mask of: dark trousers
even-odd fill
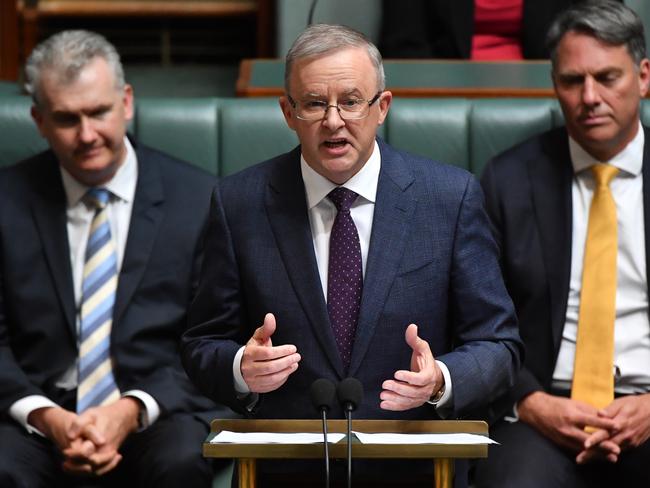
[[[475,476],[475,484],[477,488],[556,488],[643,487],[650,486],[650,470],[648,466],[650,459],[650,441],[635,449],[625,451],[615,465],[603,460],[578,466],[575,461],[576,454],[563,450],[536,430],[523,422],[509,423],[500,421],[490,429],[490,436],[501,445],[489,447],[488,458],[477,461]]]
[[[5,488],[19,487],[23,488],[93,486],[126,488],[131,486],[159,488],[168,487],[210,487],[213,475],[212,463],[202,457],[201,446],[208,433],[208,426],[200,419],[190,414],[176,414],[159,420],[147,429],[129,436],[120,449],[123,459],[115,469],[102,477],[81,478],[68,475],[61,471],[62,458],[55,445],[41,436],[27,433],[23,427],[10,420],[0,420],[0,487]]]

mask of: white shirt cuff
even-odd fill
[[[237,352],[233,361],[233,368],[234,386],[237,393],[246,394],[250,393],[250,389],[246,383],[241,372],[241,363],[245,346],[242,346]]]
[[[145,408],[145,415],[141,419],[138,431],[142,431],[152,425],[160,417],[160,407],[156,400],[149,394],[141,390],[130,390],[123,393],[122,396],[131,396],[136,398],[141,401]]]
[[[440,369],[442,373],[444,381],[444,392],[440,399],[434,402],[428,402],[436,408],[444,411],[446,406],[447,407],[451,405],[452,398],[452,385],[451,376],[449,371],[447,367],[443,362],[436,360],[436,362]]]
[[[25,428],[30,434],[35,433],[44,437],[44,434],[34,427],[29,424],[27,420],[31,412],[40,408],[53,407],[59,407],[58,405],[45,396],[39,395],[30,395],[14,402],[9,409],[9,416]]]

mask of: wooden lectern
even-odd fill
[[[256,484],[256,459],[294,459],[321,458],[323,454],[323,444],[211,444],[211,439],[223,430],[238,432],[272,432],[279,433],[312,432],[322,432],[322,420],[262,420],[238,419],[221,420],[213,420],[211,427],[211,433],[203,446],[204,457],[225,458],[233,458],[238,460],[239,488],[254,488]],[[395,444],[369,445],[353,440],[352,451],[353,458],[432,459],[434,463],[434,486],[438,488],[451,488],[453,481],[454,458],[476,458],[487,457],[488,444]],[[488,436],[488,425],[481,421],[417,421],[395,420],[352,420],[352,430],[368,433],[468,433]],[[347,443],[345,438],[338,443],[329,445],[330,458],[346,458]],[[343,420],[328,420],[328,433],[345,433],[347,422]]]

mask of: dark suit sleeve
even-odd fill
[[[500,198],[504,191],[499,188],[500,184],[512,184],[511,178],[502,177],[500,179],[497,175],[496,164],[492,161],[487,164],[481,179],[481,184],[485,193],[486,209],[490,220],[490,224],[494,238],[500,251],[500,262],[504,276],[508,276],[505,271],[503,262],[506,243],[505,239],[504,216],[504,205]],[[496,410],[505,410],[525,396],[535,391],[544,389],[542,385],[524,363],[517,378],[514,386],[506,396],[500,400],[501,407],[497,406]],[[510,286],[506,280],[506,287]]]
[[[232,372],[233,360],[238,350],[248,339],[239,329],[238,324],[243,323],[240,284],[235,254],[230,233],[218,188],[213,193],[208,228],[206,238],[206,254],[197,293],[189,312],[189,328],[183,336],[181,343],[181,356],[188,375],[205,395],[238,411],[243,411],[244,405],[237,397]]]
[[[16,401],[30,395],[41,395],[46,396],[44,392],[32,384],[24,372],[17,363],[11,349],[10,342],[11,335],[5,303],[5,295],[2,263],[0,261],[0,393],[0,413],[6,413],[11,405]]]
[[[497,259],[497,248],[490,232],[487,216],[484,209],[481,189],[473,177],[469,177],[457,219],[450,280],[450,308],[453,318],[455,347],[453,351],[437,358],[447,365],[452,376],[454,408],[457,412],[473,410],[503,394],[513,385],[523,357],[523,347],[517,331],[517,324],[512,303],[503,283]]]

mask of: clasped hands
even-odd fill
[[[529,395],[519,402],[518,410],[520,419],[532,426],[559,445],[576,453],[576,463],[583,464],[596,460],[606,460],[615,464],[622,452],[643,444],[650,436],[650,394],[624,396],[616,399],[604,409],[598,409],[578,401],[537,391]],[[589,431],[585,431],[586,426],[590,427]]]
[[[57,445],[64,457],[62,469],[70,474],[102,476],[116,467],[122,459],[119,448],[129,434],[138,428],[139,401],[132,397],[124,397],[109,405],[91,408],[79,414],[57,407],[47,407],[38,409],[30,413],[28,422],[38,429]]]
[[[444,384],[443,375],[433,356],[428,343],[419,337],[416,324],[411,324],[406,328],[405,339],[412,350],[410,370],[397,370],[392,378],[383,382],[380,397],[380,408],[387,410],[401,411],[419,407],[429,400]],[[276,390],[286,382],[289,376],[297,370],[301,357],[295,345],[285,345],[273,346],[271,337],[275,331],[277,326],[274,314],[267,313],[264,322],[255,332],[247,343],[243,353],[240,367],[243,378],[252,393],[266,393]]]

